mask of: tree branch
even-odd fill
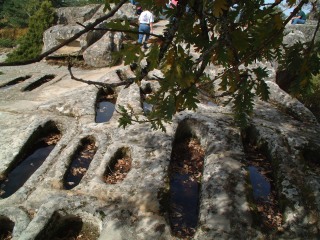
[[[309,57],[315,44],[316,36],[317,32],[319,31],[320,23],[320,18],[319,16],[317,24],[313,37],[307,50],[307,58]]]
[[[176,10],[176,14],[174,16],[176,20],[172,23],[171,22],[171,26],[165,34],[164,34],[166,37],[160,49],[160,51],[158,61],[160,63],[165,53],[169,47],[173,40],[176,32],[178,30],[179,24],[179,20],[183,15],[185,13],[185,9],[187,4],[186,0],[180,0],[178,3]]]
[[[136,30],[120,29],[104,28],[92,28],[94,29],[89,29],[92,30],[102,31],[119,32],[129,33],[140,34],[145,34],[144,32],[134,31]],[[159,38],[163,40],[165,39],[163,35],[159,35],[151,33],[148,34],[151,36],[153,36]],[[78,22],[75,22],[79,25],[85,28],[85,29],[88,27]]]
[[[258,49],[254,50],[245,57],[242,58],[241,62],[239,62],[239,65],[243,64],[246,61],[250,58],[257,54],[261,54],[261,50],[270,44],[272,40],[276,37],[284,30],[285,26],[297,13],[306,2],[307,4],[307,0],[302,0],[299,4],[294,10],[288,18],[284,21],[283,26],[282,28],[274,32],[270,37],[260,44],[260,46]],[[214,44],[209,48],[198,58],[196,62],[199,63],[208,56],[210,56],[211,53],[218,44],[218,42]],[[231,71],[234,71],[237,66],[231,66],[233,67],[227,69],[210,81],[211,82],[213,82],[226,74]],[[210,83],[207,83],[199,85],[199,87],[205,87],[205,86]]]
[[[266,5],[270,5],[270,8],[273,8],[279,5],[280,5],[283,0],[277,0],[272,4],[263,4]]]
[[[138,120],[138,118],[133,118],[133,116],[136,116],[133,110],[131,112],[130,110],[130,114],[129,116],[128,112],[126,116],[130,119],[130,121],[138,123],[149,123],[156,122],[161,120],[160,118],[146,119],[142,120]],[[116,108],[115,111],[121,115],[123,115],[123,113],[119,111]]]
[[[70,62],[69,62],[68,66],[68,70],[71,77],[71,79],[81,82],[91,85],[99,86],[105,88],[114,88],[119,86],[123,86],[123,85],[127,86],[131,85],[134,81],[134,80],[129,81],[125,81],[117,83],[113,83],[107,84],[109,83],[103,83],[94,81],[86,80],[79,78],[75,77],[73,74],[72,69],[71,71],[72,66]]]
[[[86,26],[86,28],[81,31],[77,33],[72,37],[68,39],[62,43],[56,46],[41,54],[35,58],[29,60],[23,61],[19,61],[7,63],[0,63],[0,66],[10,66],[21,65],[25,65],[41,61],[44,58],[48,56],[62,47],[74,41],[87,32],[94,29],[97,25],[113,16],[119,9],[121,6],[127,2],[127,0],[121,0],[121,2],[114,7],[109,13],[97,19],[92,23]]]

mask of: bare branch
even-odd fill
[[[102,31],[119,32],[129,33],[140,34],[145,34],[144,32],[134,31],[136,30],[121,29],[105,28],[94,28],[91,30]],[[154,33],[149,33],[150,36],[153,36],[159,38],[163,40],[165,39],[163,35],[153,34]],[[77,23],[77,24],[85,28],[85,29],[88,27],[78,22]]]
[[[0,63],[0,66],[10,66],[21,65],[25,65],[41,61],[44,58],[48,56],[62,47],[72,42],[77,39],[81,36],[89,31],[93,30],[97,25],[113,16],[119,9],[121,6],[127,2],[127,0],[121,0],[121,2],[114,7],[109,13],[97,19],[92,23],[87,25],[86,28],[81,31],[77,33],[72,37],[68,39],[62,43],[56,46],[41,54],[35,58],[29,60],[23,61],[19,61],[7,63]]]
[[[114,88],[120,86],[127,86],[131,85],[134,81],[125,81],[117,83],[103,83],[95,81],[86,80],[79,78],[75,77],[71,69],[72,67],[71,63],[69,63],[68,66],[68,70],[70,74],[71,78],[72,79],[81,82],[91,85],[99,86],[105,88]]]

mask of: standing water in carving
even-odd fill
[[[96,102],[96,113],[95,122],[98,123],[108,122],[112,117],[115,109],[116,97],[114,93],[115,92],[108,93],[110,94],[103,92],[105,91],[99,91]]]
[[[83,177],[86,173],[93,158],[97,150],[97,148],[95,145],[95,141],[92,137],[89,137],[82,139],[80,145],[79,145],[77,150],[73,157],[73,159],[64,177],[64,189],[69,190],[73,188],[78,185]]]
[[[204,152],[198,140],[194,138],[185,138],[175,142],[172,151],[170,169],[170,188],[169,215],[171,227],[174,236],[181,237],[181,238],[193,236],[195,234],[198,223],[199,208],[200,202],[200,197],[199,192],[201,184],[201,178],[203,170]]]
[[[28,142],[33,142],[32,146],[28,147],[26,152],[21,152],[17,158],[14,162],[12,169],[9,170],[7,175],[4,179],[0,181],[0,198],[6,198],[10,196],[15,193],[18,189],[24,185],[24,184],[31,176],[43,163],[48,156],[54,148],[57,143],[60,139],[60,131],[56,128],[51,130],[48,135],[46,127],[53,127],[48,124],[44,127],[44,131],[41,126],[32,137],[31,136]],[[34,136],[39,136],[36,140]],[[40,131],[40,136],[38,135]]]

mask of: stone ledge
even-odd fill
[[[306,24],[290,24],[286,25],[285,33],[288,33],[296,31],[301,31],[304,35],[306,39],[306,41],[311,41],[312,38],[314,34],[316,28],[316,24],[313,24],[313,22],[311,19],[312,22],[309,22],[309,19],[307,22],[306,20]],[[316,39],[320,40],[320,34],[318,31],[316,38]]]

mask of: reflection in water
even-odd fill
[[[96,116],[96,123],[108,122],[111,118],[115,109],[115,104],[111,102],[107,101],[102,101],[97,103]]]
[[[1,189],[0,198],[6,198],[10,196],[18,190],[38,168],[39,168],[56,145],[48,145],[43,141],[40,146],[16,167],[10,172],[5,180],[1,184]]]
[[[143,103],[143,111],[145,115],[147,115],[152,111],[153,105],[148,103],[145,101],[143,101],[142,105]]]
[[[249,166],[248,169],[250,174],[250,179],[253,190],[253,196],[256,201],[268,202],[268,198],[271,192],[271,186],[269,181],[259,172],[257,168],[253,166]]]
[[[218,106],[218,105],[212,102],[213,101],[208,101],[207,104],[209,106]]]
[[[26,144],[22,148],[14,160],[8,168],[3,179],[0,179],[0,198],[6,198],[10,196],[16,192],[42,164],[46,159],[61,138],[61,135],[59,130],[56,126],[54,122],[50,121],[43,125],[39,126],[29,138]]]
[[[153,108],[153,104],[148,103],[148,95],[152,93],[152,90],[150,86],[144,89],[140,89],[140,95],[142,106],[142,110],[143,108],[144,115],[148,115],[152,110]]]
[[[282,224],[282,214],[278,202],[277,192],[273,183],[273,169],[271,160],[268,159],[267,145],[262,145],[258,146],[254,140],[256,140],[254,136],[255,135],[254,128],[248,128],[247,131],[242,133],[243,144],[246,156],[246,161],[245,161],[249,175],[249,178],[252,189],[251,195],[253,199],[252,203],[253,208],[251,210],[252,215],[255,219],[252,224],[258,227],[262,231],[268,234],[274,231],[276,232]]]
[[[179,130],[183,127],[179,127],[176,134],[176,138],[172,150],[170,166],[170,170],[169,209],[169,218],[172,231],[174,236],[182,238],[194,236],[198,223],[199,208],[200,202],[200,194],[201,178],[203,170],[204,158],[204,151],[196,138],[191,138],[187,137],[183,138],[177,138],[178,134],[182,130]]]
[[[66,173],[64,177],[64,189],[69,190],[73,188],[78,185],[83,177],[86,173],[93,158],[97,150],[97,146],[96,148],[95,143],[91,138],[86,138],[81,141],[81,145],[78,148]]]
[[[199,189],[200,185],[197,181],[190,179],[190,174],[182,174],[176,173],[171,177],[170,184],[170,196],[171,214],[170,219],[174,232],[179,233],[176,235],[193,235],[197,226],[198,222],[198,218],[199,208],[198,210],[199,202]]]

